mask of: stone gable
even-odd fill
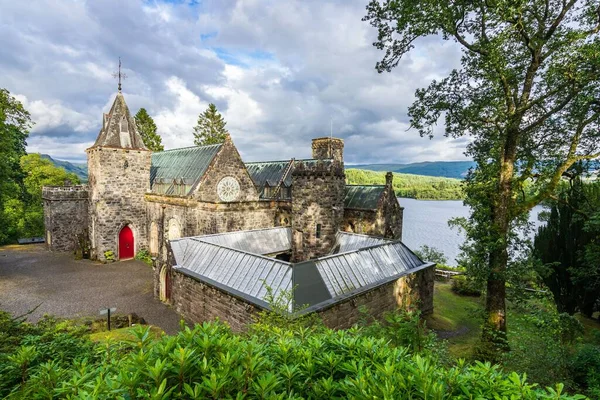
[[[217,195],[217,185],[224,177],[233,177],[238,181],[240,188],[239,197],[233,202],[246,202],[259,200],[259,195],[255,186],[239,154],[230,137],[228,135],[226,140],[221,147],[208,168],[192,195],[197,200],[203,202],[211,202],[215,203],[222,202]]]

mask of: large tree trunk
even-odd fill
[[[490,250],[489,259],[489,273],[487,281],[486,316],[482,333],[482,356],[491,360],[496,360],[499,354],[508,350],[506,312],[506,272],[509,258],[508,254],[509,236],[509,231],[511,224],[511,211],[513,204],[512,182],[514,174],[514,162],[516,151],[518,134],[514,131],[508,132],[499,175],[498,192],[492,207],[492,213],[493,229],[496,242]]]

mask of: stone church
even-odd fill
[[[103,115],[102,127],[94,144],[87,149],[89,181],[86,185],[43,188],[46,246],[53,251],[72,251],[84,245],[92,258],[103,262],[133,258],[140,250],[147,250],[155,259],[155,293],[161,300],[171,303],[187,320],[200,321],[219,317],[241,330],[256,312],[269,307],[266,301],[268,289],[275,293],[294,292],[294,302],[322,315],[329,326],[344,327],[358,318],[357,306],[366,305],[375,313],[396,308],[402,303],[417,301],[424,313],[432,310],[433,264],[422,261],[401,242],[403,211],[392,189],[392,174],[388,172],[385,185],[347,185],[345,181],[342,140],[330,137],[312,139],[312,159],[257,162],[244,162],[230,136],[221,144],[181,148],[154,153],[146,149],[120,90],[108,114]],[[298,305],[289,305],[291,314],[299,311]]]

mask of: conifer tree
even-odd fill
[[[194,138],[195,136],[194,144],[198,146],[216,144],[224,142],[228,132],[225,128],[226,123],[214,104],[210,103],[206,111],[199,116],[197,125],[194,128]]]
[[[135,116],[136,125],[138,130],[145,145],[149,150],[154,151],[163,151],[164,147],[162,144],[162,140],[161,136],[157,132],[157,128],[152,118],[148,115],[147,111],[142,107]]]

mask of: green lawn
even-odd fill
[[[481,318],[483,307],[483,298],[460,296],[452,292],[450,288],[450,284],[436,281],[434,291],[434,313],[427,317],[427,327],[436,331],[440,337],[447,338],[449,347],[449,351],[452,356],[459,358],[469,358],[476,343],[479,338],[480,330]]]
[[[484,297],[479,298],[475,297],[460,296],[451,291],[450,283],[436,281],[434,291],[434,313],[426,318],[427,326],[437,332],[440,337],[447,339],[450,355],[459,358],[470,358],[479,338],[481,323],[483,319]],[[519,339],[510,333],[528,331],[531,324],[518,309],[509,303],[508,310],[509,341]],[[578,319],[583,325],[585,329],[583,339],[584,343],[590,341],[595,332],[600,332],[600,322],[578,315]]]
[[[123,341],[127,341],[136,339],[136,335],[131,331],[137,328],[135,327],[128,327],[124,328],[114,329],[110,331],[104,331],[93,333],[89,335],[90,340],[97,342],[105,342],[110,341],[114,342]],[[150,326],[150,335],[155,338],[158,338],[165,333],[159,328],[154,326]]]

